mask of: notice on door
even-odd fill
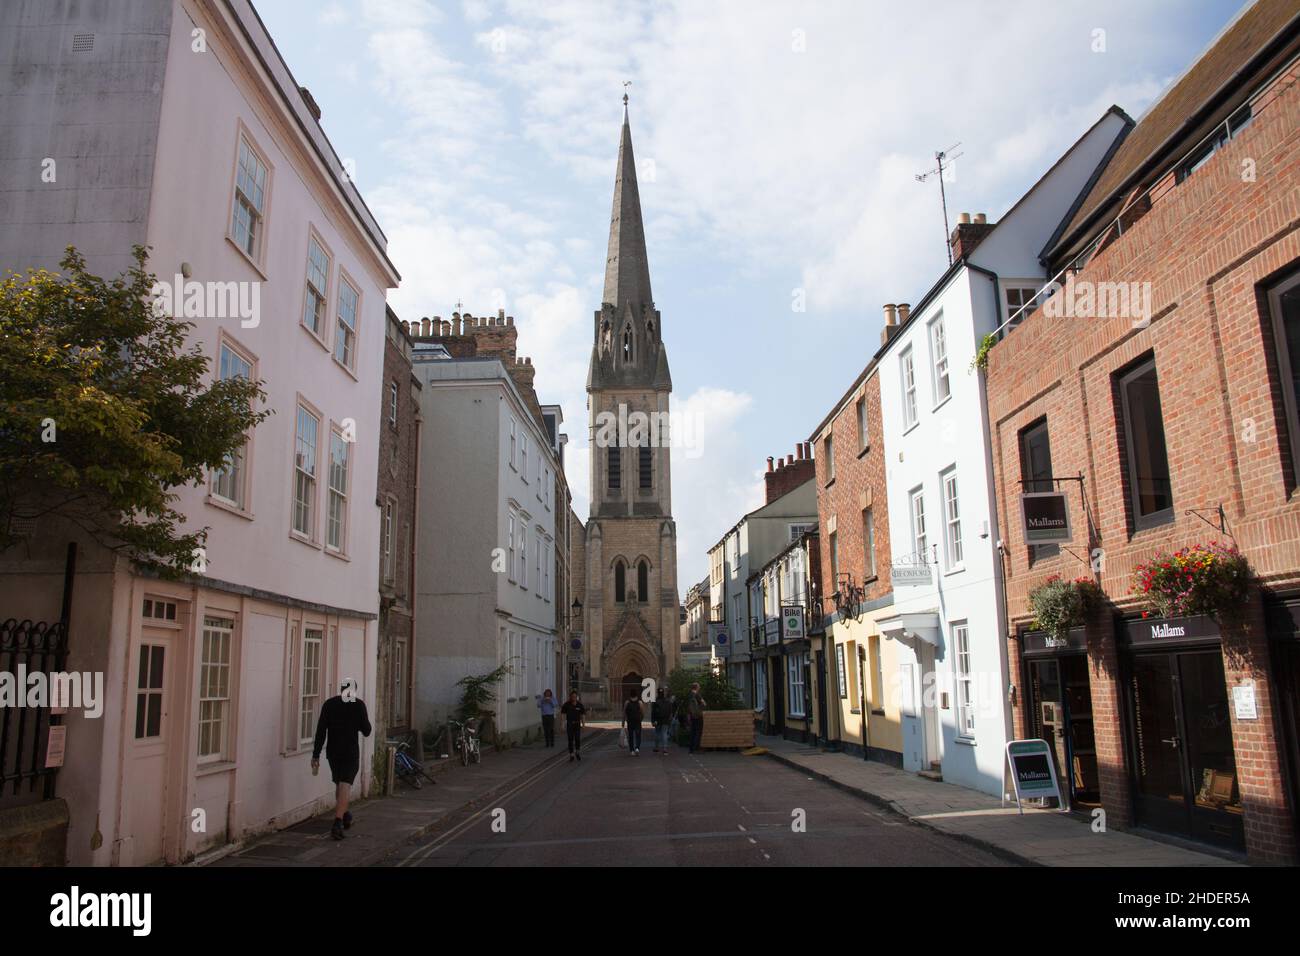
[[[45,764],[45,768],[58,768],[63,766],[66,740],[67,726],[61,724],[49,727]]]

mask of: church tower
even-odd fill
[[[594,341],[587,384],[590,431],[590,513],[586,531],[586,663],[589,676],[606,681],[612,702],[624,701],[648,676],[662,683],[679,663],[679,604],[676,580],[676,536],[671,505],[669,405],[672,386],[659,315],[652,296],[644,232],[625,94],[602,302],[593,322]]]

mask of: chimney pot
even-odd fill
[[[959,224],[970,224],[972,220],[969,212],[964,212],[959,215]]]
[[[504,308],[498,308],[498,318],[503,319],[505,318],[505,312]]]
[[[794,462],[794,458],[793,455],[786,455],[786,463],[787,467],[792,466]]]
[[[461,336],[461,321],[459,315],[453,315],[452,324],[452,334],[455,336]]]
[[[987,223],[987,218],[985,213],[979,213],[974,216],[974,223],[983,225]]]
[[[898,312],[898,322],[900,326],[907,321],[910,314],[910,304],[906,303],[898,304],[897,310]]]
[[[428,317],[423,317],[420,321],[421,330],[420,333],[422,337],[427,337],[429,334],[430,321]]]
[[[896,306],[893,304],[885,304],[883,308],[885,319],[885,323],[887,327],[894,326],[896,321]]]
[[[771,456],[767,456],[767,469],[768,473],[772,473],[774,470],[774,458]]]
[[[514,326],[514,316],[506,316],[506,326]]]

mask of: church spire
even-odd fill
[[[614,191],[603,297],[603,302],[614,305],[620,312],[629,303],[638,308],[652,304],[646,247],[627,108],[628,97],[625,91],[623,99],[625,108]]]

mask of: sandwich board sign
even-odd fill
[[[1046,741],[1041,739],[1009,741],[1006,746],[1006,759],[1010,767],[1018,808],[1023,816],[1023,801],[1032,798],[1056,797],[1061,812],[1069,812],[1056,774],[1052,750]],[[1004,787],[1004,806],[1006,796]]]

